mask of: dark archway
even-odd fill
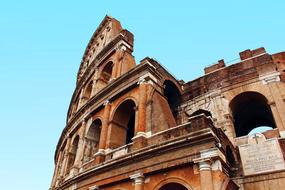
[[[196,116],[202,114],[203,114],[207,117],[212,117],[212,116],[211,112],[203,109],[200,109],[196,111],[191,114],[190,117]]]
[[[127,131],[126,144],[128,144],[132,142],[132,138],[134,137],[135,130],[134,132],[135,128],[135,110],[130,117],[127,127]]]
[[[97,119],[93,121],[88,131],[85,139],[86,141],[86,145],[84,155],[84,160],[86,161],[90,160],[93,156],[98,150],[99,146],[100,136],[102,125],[102,123],[100,119]]]
[[[181,102],[181,95],[179,90],[173,82],[169,80],[166,80],[164,83],[164,95],[167,99],[167,101],[169,105],[175,119],[176,121],[177,119],[178,112],[177,109]]]
[[[186,187],[178,183],[173,183],[175,182],[166,184],[159,188],[159,190],[188,190]]]
[[[93,81],[92,81],[89,83],[88,84],[84,92],[84,98],[87,100],[91,97],[93,84]]]
[[[109,61],[103,69],[101,73],[101,77],[100,78],[106,83],[108,83],[112,78],[113,64],[114,63],[110,61],[110,63]]]
[[[136,109],[135,111],[136,106],[135,102],[132,100],[127,100],[125,101],[119,105],[114,114],[111,123],[111,132],[110,147],[112,148],[116,148],[132,142],[132,138],[134,137],[135,129],[135,117]]]
[[[232,115],[234,120],[234,124],[236,135],[237,137],[241,136],[248,135],[251,130],[258,127],[264,126],[268,127],[275,128],[275,123],[270,107],[267,102],[268,102],[266,98],[261,94],[256,92],[244,92],[235,97],[230,103],[230,107],[232,112]]]

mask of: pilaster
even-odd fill
[[[82,88],[80,92],[79,98],[79,102],[78,105],[77,110],[79,110],[85,102],[84,93],[84,88]]]
[[[200,177],[200,182],[201,190],[214,190],[214,183],[212,175],[212,170],[218,170],[222,171],[221,162],[226,163],[226,159],[223,153],[217,148],[212,148],[210,149],[201,151],[200,153],[200,157],[196,159],[194,159],[194,163],[198,164]]]
[[[285,113],[284,102],[281,96],[278,85],[278,82],[280,82],[280,73],[276,71],[272,71],[270,72],[269,72],[259,76],[259,80],[261,81],[263,85],[267,85],[272,97],[272,101],[269,103],[271,110],[273,114],[274,119],[278,129],[281,131],[285,131],[285,118],[283,117],[282,117]]]
[[[65,150],[63,163],[61,174],[62,177],[66,175],[67,173],[68,166],[69,152],[71,141],[71,137],[68,137]]]
[[[139,94],[140,94],[139,98],[138,113],[139,113],[138,118],[139,116],[138,122],[138,126],[136,132],[136,134],[140,132],[141,134],[141,132],[145,133],[146,123],[146,112],[147,94],[147,83],[145,79],[144,78],[140,78],[138,82],[139,86]]]
[[[204,159],[206,160],[201,160],[198,162],[199,168],[200,178],[200,182],[201,190],[214,190],[212,175],[211,164],[211,160],[209,159]]]
[[[97,92],[96,85],[97,87],[98,74],[99,70],[98,72],[98,68],[95,68],[95,70],[94,75],[92,81],[93,79],[93,84],[92,88],[91,97],[95,95]]]
[[[108,132],[109,128],[109,118],[110,114],[111,104],[108,99],[103,103],[104,107],[104,113],[102,123],[102,128],[100,136],[99,147],[98,154],[97,152],[96,158],[96,162],[99,163],[103,161],[104,161],[105,157],[105,149],[108,148],[107,139]]]
[[[144,179],[145,179],[143,174],[141,173],[138,173],[134,174],[130,176],[130,179],[134,180],[134,190],[143,190],[144,188]]]

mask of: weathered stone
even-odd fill
[[[92,37],[84,53],[77,77],[77,83],[68,112],[67,122],[58,143],[55,155],[55,170],[50,190],[69,189],[89,190],[97,189],[112,190],[116,189],[141,190],[161,190],[172,189],[179,190],[192,189],[213,190],[260,189],[273,189],[280,190],[284,188],[285,168],[284,164],[285,146],[284,140],[285,128],[285,52],[270,55],[262,48],[251,50],[246,50],[240,53],[240,61],[227,67],[223,60],[212,66],[205,68],[205,75],[186,83],[175,79],[163,66],[153,59],[146,57],[137,66],[132,54],[133,48],[133,35],[128,31],[122,28],[120,22],[113,18],[106,16]],[[268,131],[253,135],[248,135],[250,131],[258,126],[268,126],[274,128]]]

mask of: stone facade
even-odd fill
[[[67,117],[67,123],[60,137],[55,154],[55,170],[50,190],[68,189],[93,190],[97,189],[112,190],[203,190],[270,189],[281,190],[285,185],[285,164],[284,160],[285,152],[285,52],[270,55],[262,48],[251,50],[246,50],[240,53],[240,61],[227,67],[222,59],[216,64],[205,68],[205,75],[189,82],[179,81],[155,60],[147,57],[136,65],[133,55],[133,34],[121,27],[120,22],[113,18],[106,16],[92,37],[86,49],[78,72],[76,89],[73,94]],[[267,131],[253,135],[249,135],[249,131],[262,126],[271,127]]]

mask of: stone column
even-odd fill
[[[79,158],[80,160],[80,167],[81,165],[82,166],[85,161],[84,159],[85,155],[85,152],[87,144],[87,139],[85,135],[86,134],[87,122],[88,121],[84,121],[82,125],[83,130],[82,133],[82,142],[83,140],[82,152]],[[83,168],[81,167],[80,168],[79,172],[82,172],[83,170]]]
[[[68,157],[68,153],[67,152],[69,151],[65,150],[63,154],[64,157],[63,160],[60,172],[59,176],[62,177],[65,175],[67,164]]]
[[[73,166],[71,166],[70,172],[70,176],[72,177],[78,173],[79,172],[80,162],[80,155],[83,149],[83,140],[80,136],[78,144],[78,148],[76,152],[75,159]]]
[[[281,133],[283,130],[283,135],[285,131],[285,118],[283,117],[282,117],[285,113],[284,102],[282,98],[282,95],[279,88],[278,84],[280,81],[280,73],[274,70],[274,71],[269,72],[261,75],[259,76],[259,80],[261,81],[263,85],[267,85],[268,88],[270,93],[271,93],[272,98],[271,102],[269,102],[275,122],[276,126],[279,130]]]
[[[75,160],[74,165],[78,167],[83,163],[81,162],[83,157],[84,143],[84,134],[86,126],[86,121],[83,121],[81,127],[79,137],[80,138],[78,143],[78,147]]]
[[[139,87],[139,97],[138,114],[139,112],[138,119],[138,126],[136,130],[136,134],[145,133],[146,123],[146,112],[147,94],[147,84],[145,80],[146,79],[141,79],[138,81]]]
[[[93,84],[92,88],[91,97],[95,95],[97,92],[96,85],[97,87],[98,73],[98,68],[95,68],[95,70],[93,78]]]
[[[118,64],[116,62],[112,62],[112,71],[111,76],[107,84],[108,86],[108,83],[112,82],[111,81],[116,79],[116,73]]]
[[[269,102],[269,105],[272,112],[273,117],[275,121],[276,126],[280,131],[284,131],[283,123],[281,118],[280,117],[279,111],[278,110],[276,106],[276,103],[274,102]]]
[[[59,154],[56,165],[55,164],[55,169],[54,174],[52,180],[52,187],[56,186],[57,185],[57,181],[60,177],[60,173],[62,166],[62,160],[63,152],[61,151],[60,150]]]
[[[199,166],[200,178],[200,182],[201,190],[214,190],[213,183],[211,167],[211,163],[209,159],[207,160],[200,160],[202,161],[198,162]]]
[[[88,154],[87,156],[86,154],[88,151],[90,147],[89,145],[88,138],[86,137],[84,137],[84,145],[83,154],[82,161],[83,163],[91,159]]]
[[[143,190],[144,188],[144,175],[141,173],[137,173],[132,175],[131,174],[130,179],[134,180],[134,185],[135,183],[134,187],[134,190]]]
[[[122,44],[120,44],[117,48],[118,55],[117,56],[117,61],[115,73],[115,77],[117,78],[121,76],[122,70],[123,59],[124,59],[126,48],[127,50],[126,46],[125,46]]]
[[[132,140],[133,140],[133,148],[134,150],[139,149],[147,145],[146,128],[146,113],[147,95],[147,85],[148,85],[144,78],[140,78],[138,82],[139,86],[139,93],[138,112],[138,116],[137,125],[135,129],[135,135]]]
[[[61,176],[63,177],[64,176],[67,174],[67,168],[68,170],[67,166],[68,167],[69,151],[71,142],[71,137],[68,137],[65,150],[63,163],[62,166]]]
[[[272,111],[273,116],[275,120],[276,127],[281,131],[284,131],[285,129],[285,118],[281,116],[285,115],[285,110],[284,105],[285,105],[283,100],[281,96],[280,90],[277,84],[275,83],[269,83],[268,86],[270,90],[274,102],[270,102],[269,104]]]
[[[79,110],[85,102],[84,93],[84,88],[82,88],[79,96],[79,101],[78,105],[77,110]]]
[[[99,147],[99,149],[97,153],[96,154],[96,162],[99,163],[103,161],[104,161],[105,149],[108,148],[107,145],[107,138],[109,126],[109,117],[110,113],[111,105],[108,99],[107,101],[105,101],[103,105],[105,106],[104,111],[104,113],[102,123],[102,128],[100,136]]]
[[[76,151],[76,155],[74,163],[72,167],[71,166],[70,176],[74,176],[75,175],[79,172],[79,168],[80,168],[82,164],[82,160],[84,147],[84,135],[86,124],[85,120],[84,122],[83,120],[78,136],[79,134],[79,138],[78,147]]]

